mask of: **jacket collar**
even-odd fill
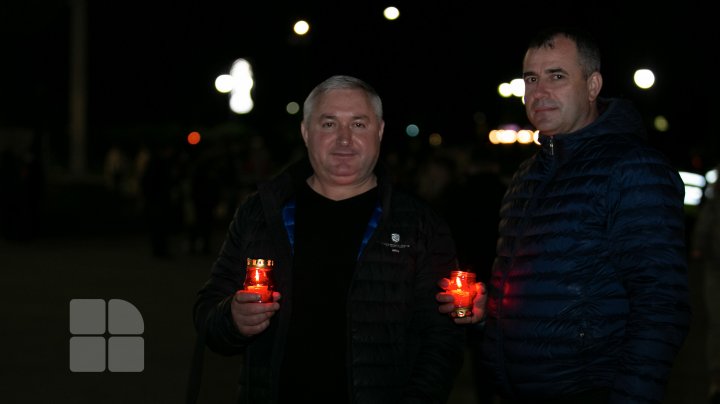
[[[273,194],[279,206],[284,205],[288,200],[294,196],[307,179],[314,173],[308,157],[305,155],[300,159],[290,164],[276,177],[257,186],[260,191],[266,190]],[[388,198],[390,184],[386,167],[379,159],[374,171],[377,178],[378,189],[382,199],[383,209],[389,202]]]
[[[601,97],[597,102],[601,112],[597,119],[585,127],[571,133],[548,136],[540,134],[539,141],[542,147],[543,154],[562,157],[591,138],[613,134],[631,134],[646,139],[647,134],[641,117],[638,111],[630,101],[617,98],[606,99]]]

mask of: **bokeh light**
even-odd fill
[[[648,69],[638,69],[634,74],[634,81],[637,86],[642,89],[649,89],[654,85],[655,79],[654,73]]]
[[[297,114],[300,110],[300,107],[298,103],[293,101],[294,102],[289,102],[286,106],[286,110],[289,114],[293,115]]]
[[[383,12],[384,17],[388,20],[395,20],[399,17],[400,13],[398,9],[395,7],[390,6],[390,7],[385,8]]]
[[[414,124],[411,124],[407,126],[405,131],[408,137],[416,137],[419,133],[419,128],[418,126]]]
[[[310,24],[303,20],[300,20],[295,23],[293,27],[293,31],[298,35],[302,36],[307,34],[310,29]]]
[[[193,145],[197,145],[201,141],[201,137],[200,133],[196,131],[191,131],[187,136],[187,140],[188,144]]]

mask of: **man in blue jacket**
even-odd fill
[[[463,331],[436,309],[437,280],[447,276],[457,266],[455,248],[447,225],[423,203],[393,188],[377,163],[384,126],[380,96],[369,85],[353,77],[333,76],[315,87],[305,102],[301,131],[309,157],[294,164],[276,178],[262,185],[237,211],[208,282],[198,294],[194,318],[197,330],[212,350],[225,355],[243,354],[244,363],[240,378],[239,403],[277,403],[320,402],[372,404],[419,403],[445,403],[462,365],[465,343]],[[260,303],[258,294],[242,291],[247,259],[273,259],[274,302]]]
[[[480,295],[476,302],[479,313],[487,297],[480,359],[499,393],[511,403],[661,403],[673,362],[688,332],[690,316],[683,210],[684,186],[677,172],[660,153],[646,144],[642,119],[632,105],[620,99],[602,99],[599,95],[603,83],[597,44],[581,31],[548,30],[532,40],[524,58],[525,105],[528,118],[538,131],[541,149],[521,165],[513,177],[501,204],[497,253],[486,295]],[[456,323],[478,322],[481,318],[455,319]],[[448,313],[450,304],[442,304],[439,311]],[[439,295],[438,300],[446,302],[447,296]]]

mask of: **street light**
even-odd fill
[[[247,60],[241,58],[236,60],[232,66],[229,74],[224,74],[217,77],[215,81],[215,87],[218,92],[225,93],[230,93],[230,97],[229,104],[232,111],[238,114],[245,114],[250,112],[254,106],[251,93],[254,83],[251,65]]]

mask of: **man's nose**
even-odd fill
[[[548,84],[545,80],[539,79],[533,86],[530,91],[530,95],[531,94],[533,98],[543,98],[547,96],[548,94]]]
[[[339,144],[343,146],[348,146],[351,142],[352,139],[351,132],[348,128],[344,127],[340,127],[338,131],[337,139],[336,139]]]

